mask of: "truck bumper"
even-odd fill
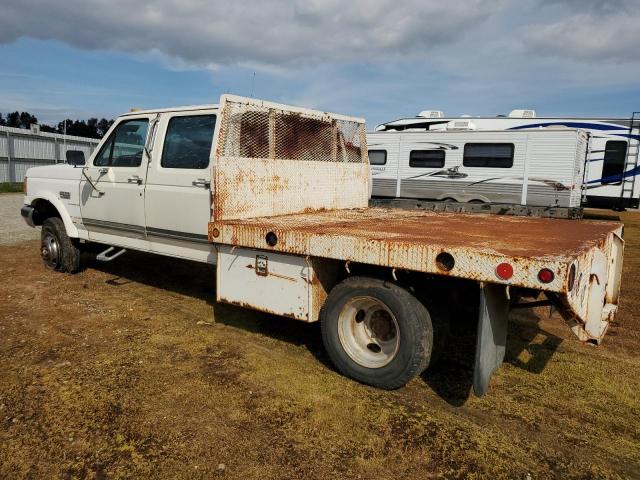
[[[28,205],[23,205],[20,211],[21,215],[27,224],[27,225],[31,227],[35,227],[34,219],[33,218],[35,210],[32,206]]]

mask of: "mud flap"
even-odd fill
[[[505,285],[488,284],[480,287],[480,306],[478,324],[478,335],[476,349],[473,383],[474,392],[478,396],[484,395],[487,391],[490,379],[495,370],[500,367],[504,359],[506,348],[508,315],[509,303]]]

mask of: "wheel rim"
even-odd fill
[[[59,250],[58,243],[54,235],[50,233],[45,233],[42,239],[41,250],[41,256],[46,266],[53,269],[57,268],[59,264],[60,260]]]
[[[385,304],[376,298],[366,296],[364,297],[354,297],[346,303],[339,314],[338,325],[339,339],[344,350],[353,361],[366,368],[380,368],[390,363],[395,357],[399,349],[400,340],[398,323],[396,317]]]

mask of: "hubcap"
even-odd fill
[[[56,239],[51,233],[47,233],[42,237],[41,248],[41,256],[46,266],[52,269],[56,269],[58,266],[60,261],[58,244]]]
[[[398,322],[393,314],[385,304],[376,298],[366,296],[364,297],[355,297],[347,302],[340,313],[338,321],[338,329],[339,339],[344,350],[353,361],[366,368],[380,368],[390,363],[398,352],[400,339]]]

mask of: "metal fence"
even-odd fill
[[[22,182],[28,168],[36,166],[66,162],[66,151],[71,150],[79,150],[84,152],[85,158],[89,157],[98,144],[99,140],[89,138],[50,133],[46,133],[23,129],[7,127],[0,127],[0,183],[11,182]]]

